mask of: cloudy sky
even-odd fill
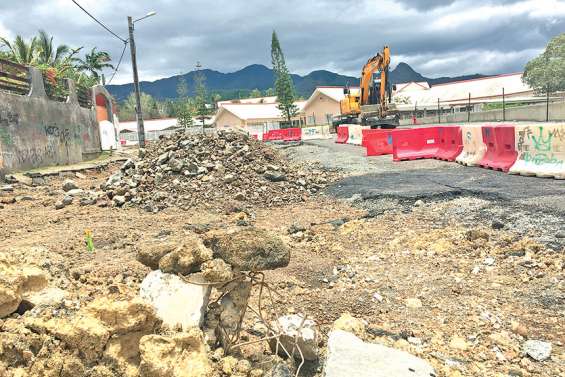
[[[136,24],[136,40],[141,80],[152,80],[190,71],[199,60],[204,67],[230,73],[254,62],[270,66],[270,39],[273,28],[277,31],[291,72],[306,74],[313,70],[322,69],[358,76],[363,63],[387,43],[391,48],[393,66],[402,61],[409,63],[415,70],[429,77],[448,76],[476,73],[491,74],[521,71],[528,60],[540,53],[550,38],[565,31],[565,0],[256,0],[76,0],[118,34],[127,39],[127,15],[139,17],[153,10],[159,14]],[[55,42],[88,48],[95,46],[110,52],[117,61],[124,45],[100,27],[69,0],[1,0],[0,5],[0,35],[12,38],[18,34],[29,38],[41,28],[54,36]],[[129,50],[113,83],[131,82]]]

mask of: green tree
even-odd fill
[[[565,32],[550,40],[545,50],[542,54],[528,62],[525,68],[523,77],[523,81],[534,89],[535,92],[539,94],[565,90]]]
[[[250,96],[252,98],[258,98],[262,97],[262,92],[258,89],[256,88],[251,91]]]
[[[272,60],[274,75],[275,73],[275,91],[278,103],[278,108],[286,119],[289,124],[291,123],[291,118],[297,115],[299,111],[297,106],[294,104],[295,98],[294,86],[286,64],[284,56],[276,33],[274,30],[272,34],[271,53]]]
[[[193,122],[194,113],[193,108],[194,105],[192,100],[188,98],[188,86],[186,81],[184,77],[181,77],[177,85],[177,92],[178,96],[176,114],[177,119],[177,123],[185,129],[194,125]]]
[[[111,59],[109,53],[104,51],[97,51],[97,47],[93,47],[91,52],[86,54],[84,59],[76,59],[77,66],[75,67],[80,71],[87,72],[99,82],[101,72],[105,68],[109,68],[114,69],[113,65],[108,62],[112,60]]]
[[[36,50],[37,48],[37,64],[42,68],[55,68],[57,71],[59,76],[63,76],[68,70],[76,69],[75,64],[77,60],[75,57],[82,48],[73,49],[64,44],[55,47],[53,43],[53,37],[48,35],[44,30],[40,30],[37,39]]]
[[[205,82],[206,78],[204,74],[200,69],[200,63],[197,64],[197,69],[194,76],[194,80],[195,90],[196,94],[194,98],[194,112],[198,119],[202,122],[202,126],[204,127],[207,116],[210,115],[210,110],[207,105],[207,91]]]
[[[144,119],[152,119],[159,118],[159,112],[156,103],[155,99],[150,95],[142,92],[140,96],[142,112]],[[134,93],[132,92],[124,102],[122,106],[119,107],[120,111],[119,118],[125,121],[132,120],[136,120],[136,98]]]
[[[6,38],[0,37],[0,48],[7,48],[8,51],[5,52],[5,57],[17,63],[28,65],[32,65],[36,61],[37,49],[37,38],[33,37],[28,43],[19,35],[17,35],[13,42],[8,41]]]
[[[273,88],[267,88],[269,89],[265,90],[265,96],[275,96],[276,94]]]

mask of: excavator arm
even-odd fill
[[[390,62],[390,50],[388,46],[385,46],[382,53],[378,53],[367,61],[362,70],[360,85],[361,91],[361,106],[372,104],[370,100],[372,95],[373,96],[377,95],[377,93],[373,94],[370,90],[374,90],[373,86],[373,76],[376,72],[380,72],[380,84],[378,96],[378,102],[381,106],[382,110],[386,108],[386,99],[388,80],[388,69]]]

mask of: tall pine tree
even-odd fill
[[[274,75],[275,73],[275,93],[277,97],[278,104],[278,108],[286,119],[291,126],[291,118],[297,115],[299,111],[298,107],[294,103],[296,97],[293,84],[292,79],[286,66],[285,59],[276,33],[274,30],[272,34],[271,53],[272,60]]]

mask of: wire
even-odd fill
[[[71,1],[76,5],[84,12],[96,22],[111,34],[120,40],[125,43],[128,41],[124,39],[118,35],[97,19],[84,8],[75,0]]]
[[[116,67],[111,77],[108,82],[108,86],[111,83],[114,77],[119,69],[121,63],[125,53],[128,44],[128,40],[124,42],[124,47],[121,54],[120,58]]]

